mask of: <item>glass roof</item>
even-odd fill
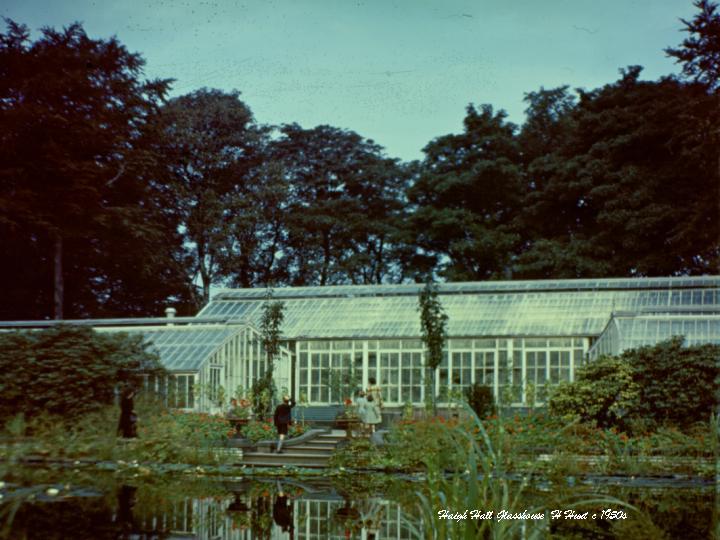
[[[619,354],[625,350],[656,344],[675,336],[683,336],[685,346],[692,346],[704,344],[720,344],[720,310],[714,313],[696,314],[659,314],[655,313],[647,314],[618,314],[613,317],[600,337],[593,346],[589,352],[591,359],[601,354]]]
[[[720,276],[704,277],[498,282],[440,284],[440,299],[448,318],[448,334],[452,337],[491,336],[599,336],[615,311],[720,309]],[[274,298],[285,302],[284,337],[288,339],[309,338],[371,338],[416,337],[420,335],[420,329],[417,294],[423,285],[401,285],[314,287],[274,289]],[[219,294],[200,312],[199,316],[225,316],[237,321],[259,324],[266,289],[226,290]]]
[[[168,370],[177,372],[182,371],[195,372],[227,341],[242,331],[244,327],[239,325],[219,326],[196,325],[198,326],[115,328],[95,328],[99,331],[126,332],[132,334],[140,333],[151,346],[151,350],[155,349],[159,353],[162,365]]]
[[[464,294],[502,292],[558,291],[563,290],[579,291],[649,289],[716,288],[720,287],[720,276],[686,276],[682,277],[581,279],[555,280],[530,280],[438,283],[441,294]],[[423,286],[422,284],[402,284],[398,285],[352,285],[276,288],[274,292],[275,299],[293,298],[330,297],[386,296],[407,295],[416,296]],[[248,289],[222,289],[214,295],[213,300],[234,299],[263,299],[266,293],[266,288],[252,288]]]
[[[655,315],[631,317],[620,317],[615,320],[618,332],[619,341],[622,349],[634,348],[644,345],[651,345],[667,339],[671,336],[685,336],[685,345],[693,345],[705,343],[713,343],[720,344],[720,314],[716,315],[698,316],[671,316]]]

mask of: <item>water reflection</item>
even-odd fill
[[[122,479],[96,472],[70,475],[49,471],[34,471],[30,474],[5,475],[6,482],[0,489],[0,536],[4,538],[51,539],[69,538],[118,539],[202,539],[225,540],[265,539],[358,539],[365,540],[425,538],[429,530],[417,506],[418,483],[369,476],[306,480],[292,478],[274,479],[223,479],[183,475],[133,476]],[[544,521],[524,524],[519,537],[587,538],[708,537],[712,529],[714,494],[711,489],[662,489],[608,488],[607,492],[641,508],[642,512],[623,523]],[[567,496],[567,489],[558,494],[537,489],[528,491],[521,505],[550,504],[556,495]]]
[[[28,486],[16,481],[6,483],[1,490],[0,520],[3,524],[0,536],[4,538],[58,538],[187,539],[191,538],[216,540],[353,538],[374,539],[386,538],[405,539],[421,538],[422,524],[411,510],[403,509],[400,502],[380,498],[372,493],[360,496],[339,490],[327,481],[267,480],[239,480],[231,482],[207,479],[158,480],[146,481],[133,479],[133,483],[115,483],[111,477],[101,482],[86,477],[84,481],[94,481],[93,489],[79,486],[76,478],[33,479],[33,485]]]

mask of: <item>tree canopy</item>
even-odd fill
[[[720,104],[718,63],[720,16],[716,2],[697,0],[695,18],[683,21],[686,39],[664,51],[680,63],[681,73],[644,81],[640,65],[622,68],[618,79],[594,89],[540,88],[526,93],[526,121],[517,126],[491,104],[467,105],[461,132],[441,135],[427,143],[422,160],[405,164],[387,155],[381,145],[351,130],[328,125],[307,128],[291,122],[276,126],[259,124],[239,92],[204,88],[167,100],[170,80],[143,80],[143,57],[129,51],[116,39],[92,39],[77,22],[61,31],[46,27],[34,42],[25,26],[9,20],[0,36],[0,255],[5,286],[0,293],[0,319],[25,319],[123,315],[157,315],[168,303],[192,313],[208,301],[212,285],[250,287],[383,283],[433,279],[473,280],[705,274],[717,272],[720,264]]]
[[[182,284],[175,279],[172,251],[156,247],[174,245],[173,224],[159,219],[153,185],[141,181],[146,158],[140,143],[148,118],[153,115],[168,87],[169,81],[140,81],[144,61],[139,55],[129,53],[116,39],[96,40],[89,38],[77,22],[61,31],[45,28],[37,41],[30,42],[27,27],[8,20],[6,33],[0,35],[0,201],[0,250],[12,263],[1,270],[5,283],[10,284],[11,306],[1,301],[6,317],[81,316],[93,313],[136,312],[153,308],[156,302],[184,295]]]

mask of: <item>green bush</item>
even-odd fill
[[[141,373],[159,373],[163,371],[157,356],[149,352],[141,336],[130,336],[126,334],[97,333],[90,328],[62,325],[45,330],[0,333],[0,371],[3,375],[0,385],[0,421],[22,413],[29,418],[45,412],[67,418],[77,417],[99,407],[113,402],[115,389],[120,384],[139,387]]]
[[[263,440],[270,440],[278,438],[277,430],[271,421],[266,421],[252,420],[242,427],[241,433],[243,437],[248,439],[254,443]],[[307,430],[304,425],[297,423],[293,423],[288,426],[288,433],[287,438],[293,438],[301,435]]]
[[[427,468],[437,463],[442,468],[454,468],[462,465],[460,458],[450,445],[450,433],[458,424],[457,420],[447,420],[441,416],[418,420],[401,420],[393,425],[387,438],[387,453],[389,458],[401,468]]]
[[[633,366],[634,380],[637,390],[637,394],[632,404],[631,416],[639,418],[650,418],[661,424],[687,426],[695,422],[707,421],[717,403],[720,372],[720,345],[706,345],[691,347],[683,347],[683,338],[675,338],[652,347],[645,347],[624,353],[622,357]]]
[[[683,338],[674,338],[659,344],[626,351],[619,357],[603,357],[577,370],[575,382],[560,384],[553,392],[548,403],[551,414],[568,419],[573,418],[594,422],[601,427],[616,427],[639,433],[649,432],[663,425],[683,427],[708,420],[716,402],[720,373],[720,346],[714,345],[683,347]]]
[[[379,459],[381,451],[367,438],[356,438],[351,440],[348,444],[338,447],[334,452],[329,462],[329,466],[337,468],[341,467],[346,468],[359,468],[379,465]]]
[[[201,413],[188,413],[167,409],[161,402],[142,395],[135,404],[138,417],[138,437],[134,439],[119,439],[116,434],[119,412],[118,407],[113,405],[99,407],[83,415],[70,419],[48,414],[44,412],[27,420],[19,414],[6,422],[0,435],[12,437],[17,442],[12,447],[14,456],[37,454],[52,458],[73,459],[87,457],[99,460],[114,460],[162,463],[216,463],[221,459],[216,452],[235,431],[225,418]]]
[[[132,458],[141,461],[168,463],[213,463],[219,459],[213,451],[217,447],[222,446],[227,439],[234,434],[234,430],[225,418],[206,414],[168,410],[163,407],[149,407],[145,410],[139,409],[138,438],[122,449],[125,459]]]
[[[485,418],[496,413],[497,412],[492,388],[486,385],[475,383],[465,389],[465,396],[468,403],[475,413],[480,418]]]
[[[578,420],[594,423],[600,427],[610,427],[621,423],[624,412],[623,406],[626,406],[631,399],[633,384],[632,366],[622,358],[614,357],[603,357],[576,370],[574,382],[561,382],[551,393],[548,406],[550,414],[567,421]]]

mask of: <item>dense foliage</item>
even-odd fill
[[[254,443],[255,442],[266,440],[276,440],[278,436],[276,428],[273,422],[269,421],[252,420],[245,425],[241,427],[241,435]],[[297,423],[293,423],[288,426],[288,438],[293,438],[302,435],[307,429],[305,425]]]
[[[490,386],[479,383],[475,383],[465,388],[464,397],[468,404],[478,417],[484,418],[495,413],[497,408],[495,402],[493,391]]]
[[[577,370],[574,383],[561,383],[553,392],[549,401],[549,409],[552,414],[567,418],[578,418],[582,421],[591,421],[602,427],[616,427],[642,432],[664,425],[683,427],[708,420],[717,403],[718,388],[720,384],[720,346],[714,345],[683,347],[682,337],[655,345],[626,351],[618,357],[603,357]]]
[[[443,357],[443,350],[447,336],[447,324],[448,318],[439,299],[438,285],[428,280],[425,286],[420,292],[418,298],[418,310],[420,314],[421,337],[427,352],[425,365],[426,369],[426,395],[430,396],[432,409],[435,410],[436,397],[434,392],[435,384],[435,371],[442,361]]]
[[[441,135],[426,144],[424,160],[406,164],[387,156],[381,146],[352,131],[325,125],[309,128],[290,123],[279,126],[259,125],[238,91],[200,89],[164,102],[171,81],[143,81],[143,58],[126,50],[116,39],[90,39],[78,23],[60,31],[47,29],[33,42],[27,28],[10,20],[0,38],[0,255],[0,275],[8,285],[0,293],[0,319],[158,314],[169,301],[188,312],[207,302],[211,285],[254,286],[424,281],[429,276],[453,280],[677,275],[713,273],[719,262],[720,141],[719,41],[720,15],[715,2],[698,0],[696,17],[684,22],[687,39],[665,51],[680,64],[680,74],[643,81],[641,66],[624,67],[618,80],[595,89],[543,88],[526,93],[526,121],[518,127],[489,104],[468,104],[461,133]]]
[[[31,42],[28,28],[8,20],[8,31],[0,35],[0,259],[7,262],[0,269],[0,275],[5,283],[0,309],[3,318],[58,318],[105,314],[133,314],[159,310],[170,299],[181,304],[188,294],[179,266],[177,223],[167,211],[163,193],[152,176],[154,159],[146,128],[168,88],[168,81],[144,81],[140,79],[144,62],[139,55],[129,53],[116,39],[96,40],[89,38],[78,23],[59,31],[45,28],[38,40]]]
[[[21,411],[29,417],[47,413],[70,419],[102,406],[113,403],[116,387],[120,385],[139,386],[141,373],[159,373],[163,371],[156,356],[150,352],[141,337],[115,333],[98,333],[89,328],[65,326],[60,326],[41,331],[0,333],[0,371],[4,374],[0,383],[0,419],[5,420]]]
[[[97,406],[93,410],[67,419],[46,409],[31,417],[18,414],[5,423],[0,435],[14,439],[17,443],[2,457],[11,458],[27,455],[40,455],[55,459],[74,459],[90,457],[95,460],[107,461],[181,464],[212,463],[233,457],[224,447],[227,440],[235,435],[235,430],[225,418],[206,414],[169,410],[160,402],[148,395],[142,393],[135,403],[138,419],[138,437],[132,440],[117,438],[118,407],[114,405]]]

